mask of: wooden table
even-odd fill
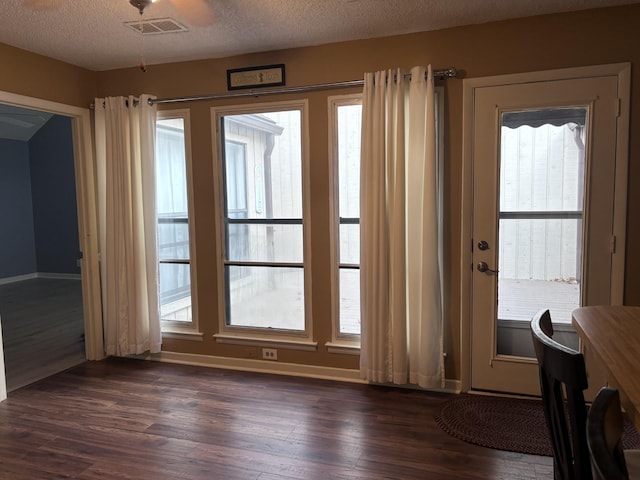
[[[636,426],[640,431],[640,307],[618,306],[592,306],[575,309],[572,313],[572,322],[578,334],[583,341],[586,349],[591,349],[609,374],[608,383],[620,391],[622,403],[627,413]]]

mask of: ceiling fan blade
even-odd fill
[[[197,26],[207,26],[213,24],[215,17],[212,6],[208,4],[206,0],[172,0],[172,2],[179,11],[182,16],[187,20],[190,25]]]

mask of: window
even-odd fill
[[[335,189],[334,196],[334,255],[336,270],[336,279],[333,291],[336,300],[334,308],[334,340],[359,341],[360,329],[360,196],[360,158],[362,101],[360,95],[330,97],[330,148]]]
[[[190,198],[188,182],[189,152],[186,141],[188,132],[188,112],[159,112],[156,124],[156,194],[158,249],[160,286],[159,298],[160,304],[160,313],[164,331],[174,328],[183,328],[194,329],[198,326],[194,320],[192,292],[192,258],[189,213]]]
[[[362,95],[329,96],[329,148],[334,190],[332,197],[332,212],[334,217],[332,225],[334,275],[332,287],[333,309],[334,315],[332,342],[328,344],[329,352],[346,353],[356,353],[359,345],[361,320],[360,313],[360,158],[362,107]],[[443,107],[441,100],[443,93],[443,87],[435,87],[436,135],[438,162],[439,203],[442,204],[442,129]]]
[[[271,105],[213,109],[215,123],[219,125],[220,165],[222,192],[222,262],[224,285],[224,323],[221,329],[223,333],[256,338],[280,338],[309,336],[307,280],[308,271],[305,266],[304,201],[303,175],[305,151],[304,140],[306,102],[284,102]]]

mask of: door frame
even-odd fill
[[[460,373],[461,391],[466,392],[470,390],[471,382],[471,356],[472,288],[473,262],[471,252],[473,227],[474,108],[475,90],[484,87],[606,76],[617,76],[618,82],[619,113],[617,127],[615,168],[613,233],[616,238],[615,250],[612,259],[611,304],[622,304],[624,292],[628,164],[631,63],[612,64],[513,74],[463,79],[463,130],[461,244],[460,283]]]
[[[102,304],[100,287],[96,189],[95,182],[95,171],[90,114],[89,109],[59,103],[41,99],[0,91],[0,103],[47,112],[71,118],[72,129],[79,238],[80,248],[83,253],[81,281],[82,283],[85,338],[85,355],[88,360],[98,360],[104,358],[102,318]],[[0,402],[7,398],[4,358],[2,351],[2,338],[0,329]]]

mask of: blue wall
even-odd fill
[[[18,276],[32,273],[36,271],[35,239],[33,221],[28,144],[20,141],[0,139],[0,278]]]
[[[77,212],[71,118],[54,115],[29,141],[29,149],[32,195],[37,271],[41,273],[81,273],[77,263],[79,251]]]
[[[79,247],[71,119],[61,116],[54,116],[27,142],[0,139],[0,278],[4,278],[35,273],[49,273],[80,274],[76,261],[79,255]]]

